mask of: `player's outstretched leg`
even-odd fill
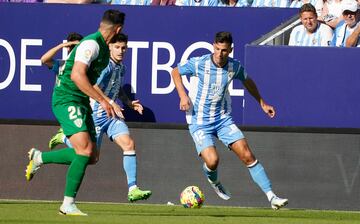
[[[65,136],[63,132],[63,130],[61,127],[57,132],[50,140],[48,145],[50,150],[54,149],[57,145],[65,143],[64,142]]]
[[[127,178],[129,190],[128,195],[128,201],[133,202],[140,200],[145,200],[149,198],[151,196],[152,192],[148,190],[142,190],[136,185],[137,179],[137,174],[136,176],[137,170],[136,158],[136,154],[135,150],[127,150],[129,151],[124,151],[123,158],[123,165]]]
[[[25,176],[27,181],[30,181],[33,177],[37,171],[40,167],[42,163],[41,162],[41,151],[35,148],[31,148],[28,153],[29,162],[26,168],[25,172],[26,172]]]
[[[253,180],[262,190],[266,195],[271,205],[271,207],[275,210],[277,210],[287,205],[288,203],[288,199],[279,198],[273,193],[271,183],[266,173],[264,168],[261,164],[261,163],[256,160],[253,164],[248,165],[248,168]]]
[[[212,170],[207,167],[205,163],[203,165],[203,170],[205,174],[207,177],[207,179],[211,186],[220,198],[221,198],[225,200],[229,200],[231,198],[231,194],[220,182],[217,178],[217,170]]]

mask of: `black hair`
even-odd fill
[[[72,32],[68,34],[67,39],[68,42],[75,41],[80,41],[84,38],[83,37],[81,34],[74,32]],[[75,46],[76,45],[71,45],[73,46],[69,46],[69,52],[72,51]]]
[[[111,39],[110,43],[122,42],[127,43],[128,41],[128,36],[123,33],[119,33],[117,34]]]
[[[229,43],[231,46],[233,42],[232,34],[229,32],[222,31],[217,33],[216,33],[214,42],[217,43]]]
[[[73,41],[77,41],[75,40],[80,41],[84,38],[83,37],[81,34],[75,32],[72,32],[68,34],[67,39],[68,42]]]
[[[105,11],[102,18],[102,22],[107,23],[113,25],[123,25],[125,20],[125,13],[119,11],[119,10],[110,9]]]

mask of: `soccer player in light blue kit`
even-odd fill
[[[266,103],[261,96],[254,82],[247,74],[239,61],[229,57],[229,55],[232,51],[232,35],[228,32],[217,32],[213,46],[214,53],[192,58],[185,62],[179,63],[177,68],[173,69],[172,76],[178,93],[180,98],[180,110],[186,111],[186,119],[189,126],[189,130],[196,146],[198,154],[204,160],[203,170],[209,182],[219,197],[225,200],[229,200],[231,196],[219,180],[217,170],[219,159],[215,146],[215,136],[219,139],[243,161],[248,168],[253,181],[259,186],[266,195],[273,209],[279,209],[287,204],[288,200],[277,197],[272,190],[271,183],[265,172],[264,168],[251,151],[243,134],[234,123],[231,116],[231,98],[228,90],[228,86],[233,79],[239,79],[252,96],[258,101],[263,111],[271,118],[275,116],[275,112],[274,108]],[[185,75],[190,76],[189,96],[186,92],[182,80],[181,75]]]
[[[124,121],[124,117],[122,113],[122,109],[116,102],[118,96],[122,102],[142,115],[143,107],[138,100],[131,101],[127,96],[122,87],[126,70],[125,65],[122,64],[123,58],[126,52],[128,39],[125,34],[119,33],[113,37],[109,44],[110,54],[110,61],[107,67],[103,70],[94,87],[98,92],[103,97],[111,104],[117,116],[118,117],[107,117],[106,112],[97,101],[90,99],[91,107],[93,111],[92,116],[95,124],[96,134],[96,142],[98,151],[97,160],[99,157],[99,151],[101,146],[103,134],[106,133],[110,140],[115,142],[123,151],[123,165],[127,178],[128,186],[129,190],[128,195],[128,199],[130,202],[147,199],[151,196],[151,191],[144,191],[137,187],[136,169],[136,158],[135,145],[133,140],[130,136],[128,128]],[[71,148],[71,144],[60,128],[58,133],[50,140],[49,146],[52,150],[57,144],[65,143]]]

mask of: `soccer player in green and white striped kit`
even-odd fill
[[[87,214],[80,211],[75,204],[75,198],[84,176],[87,165],[96,162],[98,158],[98,154],[96,149],[95,128],[91,113],[92,112],[89,102],[89,97],[99,102],[102,107],[106,112],[107,116],[112,117],[116,116],[114,109],[104,97],[95,90],[93,86],[100,75],[102,70],[108,65],[110,56],[108,45],[113,36],[120,32],[124,24],[125,14],[117,10],[109,10],[104,12],[98,31],[85,37],[71,52],[69,57],[66,61],[65,68],[58,76],[56,82],[52,99],[52,109],[63,130],[65,135],[69,137],[73,148],[67,148],[46,152],[42,152],[37,149],[33,148],[29,151],[29,163],[26,170],[26,178],[29,182],[42,164],[67,164],[69,167],[66,176],[66,183],[64,197],[59,213],[65,215],[78,215],[83,216]]]

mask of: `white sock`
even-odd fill
[[[38,165],[42,165],[43,164],[42,157],[41,155],[43,154],[41,152],[37,154],[36,155],[34,158],[34,162]]]
[[[273,197],[277,197],[276,196],[272,191],[268,191],[266,194],[267,197],[269,201],[270,202]]]
[[[137,188],[137,185],[131,185],[133,186],[129,187],[129,191],[130,193],[133,189]]]
[[[64,199],[62,205],[66,206],[69,205],[76,203],[75,202],[75,198],[67,196],[64,196]]]

